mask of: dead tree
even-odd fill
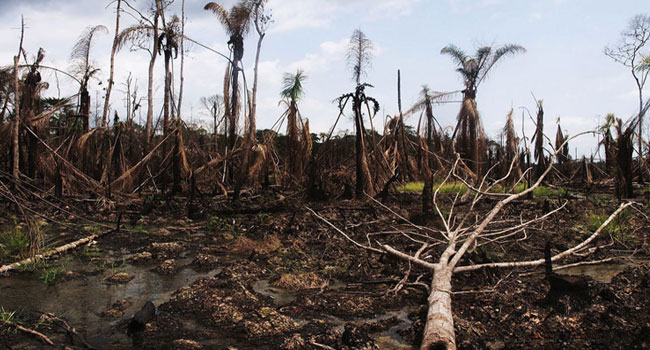
[[[643,123],[644,111],[643,90],[650,72],[648,69],[643,69],[644,59],[645,55],[643,51],[650,40],[650,16],[640,14],[633,17],[630,21],[627,29],[622,32],[620,40],[617,44],[605,48],[604,53],[615,61],[621,64],[630,70],[635,82],[638,93],[638,105],[639,109],[638,118],[638,148],[637,150],[639,158],[639,182],[643,183],[643,140]]]
[[[507,175],[489,185],[486,181],[488,172],[475,188],[456,173],[460,160],[460,154],[443,183],[451,181],[462,181],[473,192],[473,198],[470,202],[468,210],[460,214],[455,211],[459,196],[455,196],[448,214],[443,214],[441,203],[438,198],[439,189],[434,192],[434,210],[442,222],[443,229],[439,230],[413,225],[420,230],[418,240],[423,239],[422,244],[415,254],[408,254],[389,245],[377,242],[370,245],[361,244],[314,212],[317,217],[326,222],[358,247],[380,254],[389,254],[425,268],[433,272],[428,301],[428,309],[421,350],[440,349],[456,349],[452,303],[452,277],[454,273],[478,270],[484,268],[509,268],[538,266],[545,263],[544,257],[529,261],[500,262],[470,265],[461,264],[466,253],[475,246],[490,241],[498,241],[510,238],[521,233],[533,224],[541,222],[562,209],[564,205],[560,206],[541,216],[529,219],[517,225],[505,228],[498,228],[493,225],[493,221],[505,206],[525,196],[539,186],[550,171],[559,151],[555,150],[552,154],[552,160],[542,174],[532,186],[519,193],[502,194],[492,193],[493,188],[504,181],[512,170],[512,164]],[[552,262],[586,250],[588,246],[618,214],[634,203],[622,203],[595,232],[578,244],[550,258]],[[479,202],[486,197],[499,198],[486,215],[479,219],[475,210]],[[431,248],[442,244],[443,250],[435,262],[428,257],[436,253]],[[388,209],[378,202],[374,202]]]
[[[530,142],[534,142],[534,158],[536,161],[535,177],[539,178],[547,167],[546,160],[544,153],[544,135],[543,126],[544,112],[542,104],[542,100],[537,100],[537,109],[538,107],[536,122],[536,130]]]
[[[117,51],[119,43],[119,31],[121,8],[121,4],[122,0],[117,0],[116,5],[116,18],[115,33],[112,48],[111,50],[110,67],[108,85],[107,84],[102,117],[102,122],[101,126],[105,127],[106,125],[108,114],[110,99],[111,94],[114,83],[114,79],[115,55]]]

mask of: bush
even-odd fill
[[[21,257],[26,255],[30,246],[30,240],[28,235],[24,232],[22,223],[21,225],[14,225],[13,229],[0,233],[0,257],[2,259],[16,256]]]

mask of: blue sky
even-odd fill
[[[650,12],[646,1],[624,1],[548,0],[544,1],[500,0],[300,0],[268,0],[275,20],[265,40],[261,57],[258,128],[271,127],[283,110],[278,104],[282,75],[302,67],[309,78],[305,83],[306,95],[301,105],[302,115],[309,118],[313,132],[324,132],[331,126],[338,112],[332,100],[355,87],[345,61],[347,40],[354,29],[361,28],[376,46],[375,58],[365,80],[376,87],[367,92],[378,99],[382,107],[374,125],[380,125],[385,115],[393,115],[397,112],[396,71],[401,68],[404,110],[416,101],[421,86],[426,83],[432,90],[445,91],[462,89],[462,83],[450,58],[440,54],[440,49],[452,43],[472,54],[477,46],[516,43],[526,47],[527,53],[505,58],[479,88],[477,102],[487,134],[496,138],[510,109],[515,107],[517,131],[521,130],[522,106],[532,110],[536,107],[532,95],[544,100],[546,132],[554,136],[558,116],[564,130],[571,134],[596,128],[600,119],[610,112],[626,119],[634,113],[637,105],[636,89],[629,71],[603,54],[603,47],[618,40],[620,33],[635,14]],[[0,0],[0,62],[10,64],[18,44],[20,14],[24,14],[27,25],[25,47],[32,55],[42,46],[47,52],[45,64],[67,69],[69,53],[80,33],[88,26],[102,24],[112,33],[98,37],[91,55],[103,69],[98,78],[106,80],[115,15],[106,0]],[[195,46],[187,53],[183,117],[187,121],[208,123],[199,97],[221,92],[225,63],[214,54]],[[213,14],[202,9],[206,1],[186,0],[187,35],[220,51],[226,51],[226,36]],[[138,80],[140,95],[146,97],[147,54],[124,50],[116,58],[116,90],[130,72]],[[435,114],[442,126],[453,126],[459,105],[449,104],[436,107]],[[244,62],[249,83],[252,79],[256,37],[253,31],[247,41]],[[571,144],[571,154],[590,154],[595,149],[596,139],[584,137]],[[158,60],[156,87],[157,102],[162,99],[162,60]],[[59,85],[62,96],[74,93],[75,87],[62,77]],[[123,92],[113,93],[112,106],[121,111]],[[47,95],[59,95],[56,84],[52,83]],[[122,28],[134,22],[130,17],[123,15]],[[140,0],[134,2],[137,7],[146,9],[148,1]],[[339,129],[351,129],[352,125],[348,117]],[[169,11],[180,14],[180,0]],[[532,134],[532,124],[527,120],[527,136]],[[412,116],[408,123],[417,124],[417,116]],[[223,1],[228,7],[234,1]]]

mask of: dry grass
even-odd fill
[[[248,254],[252,253],[261,254],[267,254],[275,251],[280,248],[282,244],[280,240],[277,236],[271,235],[262,240],[252,240],[246,237],[241,236],[236,239],[231,248],[235,253],[240,254]]]
[[[327,280],[324,279],[317,274],[312,272],[313,273],[291,274],[283,274],[278,280],[273,282],[272,284],[277,287],[293,290],[299,290],[320,288],[328,284]]]

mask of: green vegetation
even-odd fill
[[[3,259],[11,257],[22,257],[26,255],[30,246],[30,242],[28,234],[24,230],[24,224],[15,224],[10,230],[1,232],[0,235],[0,259]]]
[[[451,182],[443,184],[437,183],[433,188],[434,192],[439,189],[439,194],[464,194],[468,191],[468,187],[464,184],[460,182]],[[533,190],[533,195],[535,199],[543,200],[551,197],[562,196],[568,193],[568,190],[560,189],[555,189],[544,186],[539,186]],[[410,182],[396,187],[399,192],[421,193],[424,187],[424,182]],[[505,193],[512,188],[498,185],[492,188],[492,193]],[[519,193],[523,191],[527,188],[527,184],[519,183],[514,189],[515,193]]]
[[[630,219],[630,215],[628,211],[623,211],[611,222],[602,230],[602,235],[609,235],[612,239],[618,243],[628,247],[634,244],[635,239],[631,229]],[[608,218],[610,214],[590,212],[586,214],[583,223],[574,226],[572,230],[576,232],[581,236],[585,235],[589,235],[596,231]]]
[[[20,266],[19,268],[21,271],[28,272],[34,272],[38,270],[42,270],[48,268],[49,264],[46,260],[42,259],[37,259],[35,260]]]
[[[16,312],[14,311],[10,311],[12,312],[7,311],[2,307],[0,307],[0,320],[6,322],[12,323],[16,323]],[[3,331],[0,331],[0,334],[8,333],[11,332],[15,333],[18,331],[13,327],[5,327]]]
[[[221,232],[229,232],[235,235],[235,224],[234,219],[230,218],[225,218],[218,216],[212,216],[208,219],[207,226],[210,230]]]
[[[433,186],[433,191],[439,190],[439,194],[457,194],[455,193],[463,194],[467,192],[468,188],[465,184],[458,182],[452,182],[454,183],[437,184]],[[410,182],[403,185],[397,187],[397,190],[402,192],[419,193],[423,191],[424,186],[424,182]]]
[[[629,246],[634,243],[634,238],[631,233],[629,220],[630,216],[629,211],[623,211],[611,222],[604,228],[603,233],[608,234],[617,242],[627,246]],[[591,232],[595,232],[607,219],[610,215],[606,214],[588,213],[586,218],[587,222],[587,229]]]
[[[55,284],[60,278],[66,270],[65,266],[57,266],[55,267],[47,268],[40,273],[39,278],[42,282],[46,284],[51,285]]]
[[[124,225],[125,230],[129,231],[133,231],[139,233],[148,234],[151,232],[147,229],[143,227],[145,226],[141,225],[131,225],[125,224],[127,225]]]

